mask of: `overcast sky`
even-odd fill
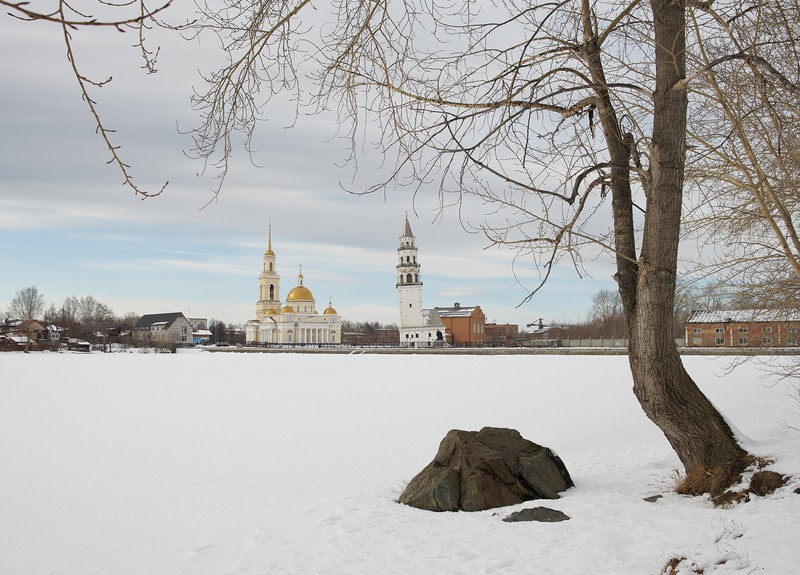
[[[513,261],[513,252],[487,248],[484,237],[464,232],[454,209],[437,218],[436,186],[421,190],[415,199],[403,189],[385,196],[354,196],[341,189],[353,179],[352,169],[340,167],[348,149],[337,136],[335,116],[300,117],[294,127],[291,108],[275,105],[257,131],[255,167],[239,148],[221,196],[204,209],[215,183],[213,173],[198,177],[203,165],[183,154],[192,145],[189,137],[180,133],[198,123],[189,103],[193,83],[213,55],[212,46],[163,39],[157,75],[142,72],[131,34],[79,30],[75,35],[79,63],[95,80],[115,76],[110,85],[94,93],[99,107],[139,185],[154,192],[168,179],[170,184],[162,196],[142,201],[122,185],[118,169],[105,163],[109,158],[69,67],[57,26],[18,22],[0,15],[0,187],[0,313],[18,290],[34,284],[57,307],[70,295],[92,295],[120,314],[181,311],[189,315],[241,323],[253,317],[269,222],[273,227],[273,243],[284,296],[295,283],[299,266],[321,309],[330,300],[345,320],[398,322],[395,270],[396,248],[406,212],[417,240],[424,284],[424,306],[480,305],[489,320],[524,325],[541,317],[559,322],[584,319],[595,291],[614,288],[610,258],[589,263],[590,276],[579,279],[569,266],[557,269],[548,285],[528,303],[517,308],[539,277],[531,262]],[[358,183],[380,181],[366,168],[358,174]],[[479,220],[481,206],[467,206],[467,216]]]

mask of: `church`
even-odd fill
[[[331,304],[320,314],[316,309],[316,303],[312,292],[305,286],[301,268],[297,278],[297,284],[288,293],[283,304],[280,298],[280,286],[281,278],[276,269],[276,257],[272,247],[272,230],[270,224],[267,249],[263,257],[263,269],[259,277],[259,296],[255,309],[256,318],[246,322],[246,345],[275,345],[279,344],[306,345],[339,344],[341,340],[341,318]]]

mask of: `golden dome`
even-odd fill
[[[312,302],[315,301],[313,296],[310,290],[304,286],[298,285],[293,288],[288,294],[286,298],[287,302],[290,301],[308,301]]]
[[[290,306],[286,305],[288,306],[284,306],[281,310],[281,313],[294,313],[294,309]]]
[[[337,315],[337,312],[333,307],[329,307],[324,310],[323,314],[328,315]]]
[[[268,309],[264,312],[266,316],[267,315],[273,315],[278,313],[277,310],[273,309]]]

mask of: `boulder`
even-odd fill
[[[559,522],[569,520],[569,516],[558,510],[551,509],[546,507],[536,507],[521,510],[510,514],[501,521],[507,522],[527,522],[531,521],[542,522]]]
[[[525,439],[514,429],[486,427],[478,431],[450,430],[440,444],[439,449],[432,462],[413,478],[399,498],[398,502],[417,508],[434,511],[477,511],[516,504],[534,499],[557,499],[559,493],[575,485],[560,458],[549,449]]]

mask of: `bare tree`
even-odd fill
[[[146,191],[135,183],[128,164],[123,159],[119,146],[114,140],[114,130],[105,124],[97,106],[96,92],[111,82],[112,77],[98,79],[89,77],[82,71],[81,64],[73,47],[73,34],[79,30],[104,28],[124,32],[130,32],[136,37],[132,44],[141,54],[144,69],[149,73],[155,73],[159,49],[148,47],[146,40],[147,31],[154,26],[180,30],[182,26],[167,25],[160,17],[172,4],[172,0],[157,3],[152,8],[146,0],[135,0],[118,3],[96,0],[92,3],[82,2],[79,7],[74,3],[61,0],[51,3],[46,11],[26,0],[0,0],[0,5],[10,17],[40,25],[50,25],[58,27],[63,38],[67,59],[77,83],[81,97],[86,104],[96,126],[96,131],[110,153],[110,158],[107,163],[115,165],[122,176],[124,185],[142,198],[160,195],[167,186],[168,181],[156,192]],[[130,38],[125,41],[131,45]]]
[[[593,322],[600,328],[600,332],[603,336],[620,337],[627,335],[626,330],[626,324],[619,292],[610,290],[601,290],[592,295],[592,305],[590,313]]]
[[[74,336],[78,335],[81,329],[79,313],[80,301],[78,297],[74,295],[66,297],[61,308],[61,324],[68,332]]]
[[[647,416],[661,428],[691,477],[701,479],[699,490],[719,490],[745,466],[747,457],[728,425],[684,369],[673,338],[677,264],[686,171],[688,91],[723,61],[749,61],[748,73],[770,74],[769,60],[751,60],[752,46],[728,46],[730,52],[699,65],[706,39],[719,39],[730,21],[746,26],[755,16],[745,3],[716,4],[673,0],[589,2],[503,2],[490,9],[477,3],[357,1],[334,3],[332,12],[309,12],[310,2],[267,1],[235,3],[223,14],[208,6],[205,26],[224,37],[231,65],[209,76],[209,88],[195,100],[205,120],[196,137],[197,153],[210,160],[216,158],[225,170],[236,128],[251,137],[265,100],[277,90],[290,89],[302,100],[301,81],[307,69],[318,90],[309,105],[336,108],[349,133],[355,160],[362,139],[378,141],[380,150],[395,161],[386,180],[368,191],[409,183],[420,190],[437,181],[443,206],[476,199],[487,207],[485,220],[479,226],[491,243],[506,245],[537,263],[545,281],[563,256],[582,272],[581,249],[597,245],[614,258],[621,302],[630,335],[629,357],[636,395]]]
[[[713,273],[732,299],[757,307],[797,307],[800,284],[800,231],[797,219],[800,208],[800,117],[800,87],[798,83],[798,53],[800,22],[800,1],[791,0],[784,2],[758,2],[750,5],[745,17],[729,17],[708,8],[703,17],[715,21],[717,34],[704,40],[693,54],[697,68],[704,73],[692,84],[695,112],[690,117],[690,137],[693,143],[689,173],[695,192],[689,196],[693,208],[687,219],[687,232],[701,230],[707,239],[714,242],[717,256],[699,266],[700,273]]]
[[[27,321],[37,319],[44,311],[45,305],[45,301],[44,297],[35,286],[30,286],[16,292],[8,307],[8,313],[16,319]]]
[[[43,312],[45,307],[45,301],[44,297],[35,286],[30,286],[16,292],[14,297],[8,307],[8,313],[23,322],[30,322],[37,319]],[[27,340],[25,348],[26,353],[30,350],[32,340],[34,336],[35,332],[28,323],[28,329],[26,330]]]
[[[78,318],[85,335],[96,338],[99,333],[103,332],[115,322],[115,317],[111,308],[105,304],[97,300],[92,296],[86,296],[78,300]]]
[[[117,324],[126,324],[134,327],[139,320],[141,316],[135,312],[129,312],[117,318]]]

